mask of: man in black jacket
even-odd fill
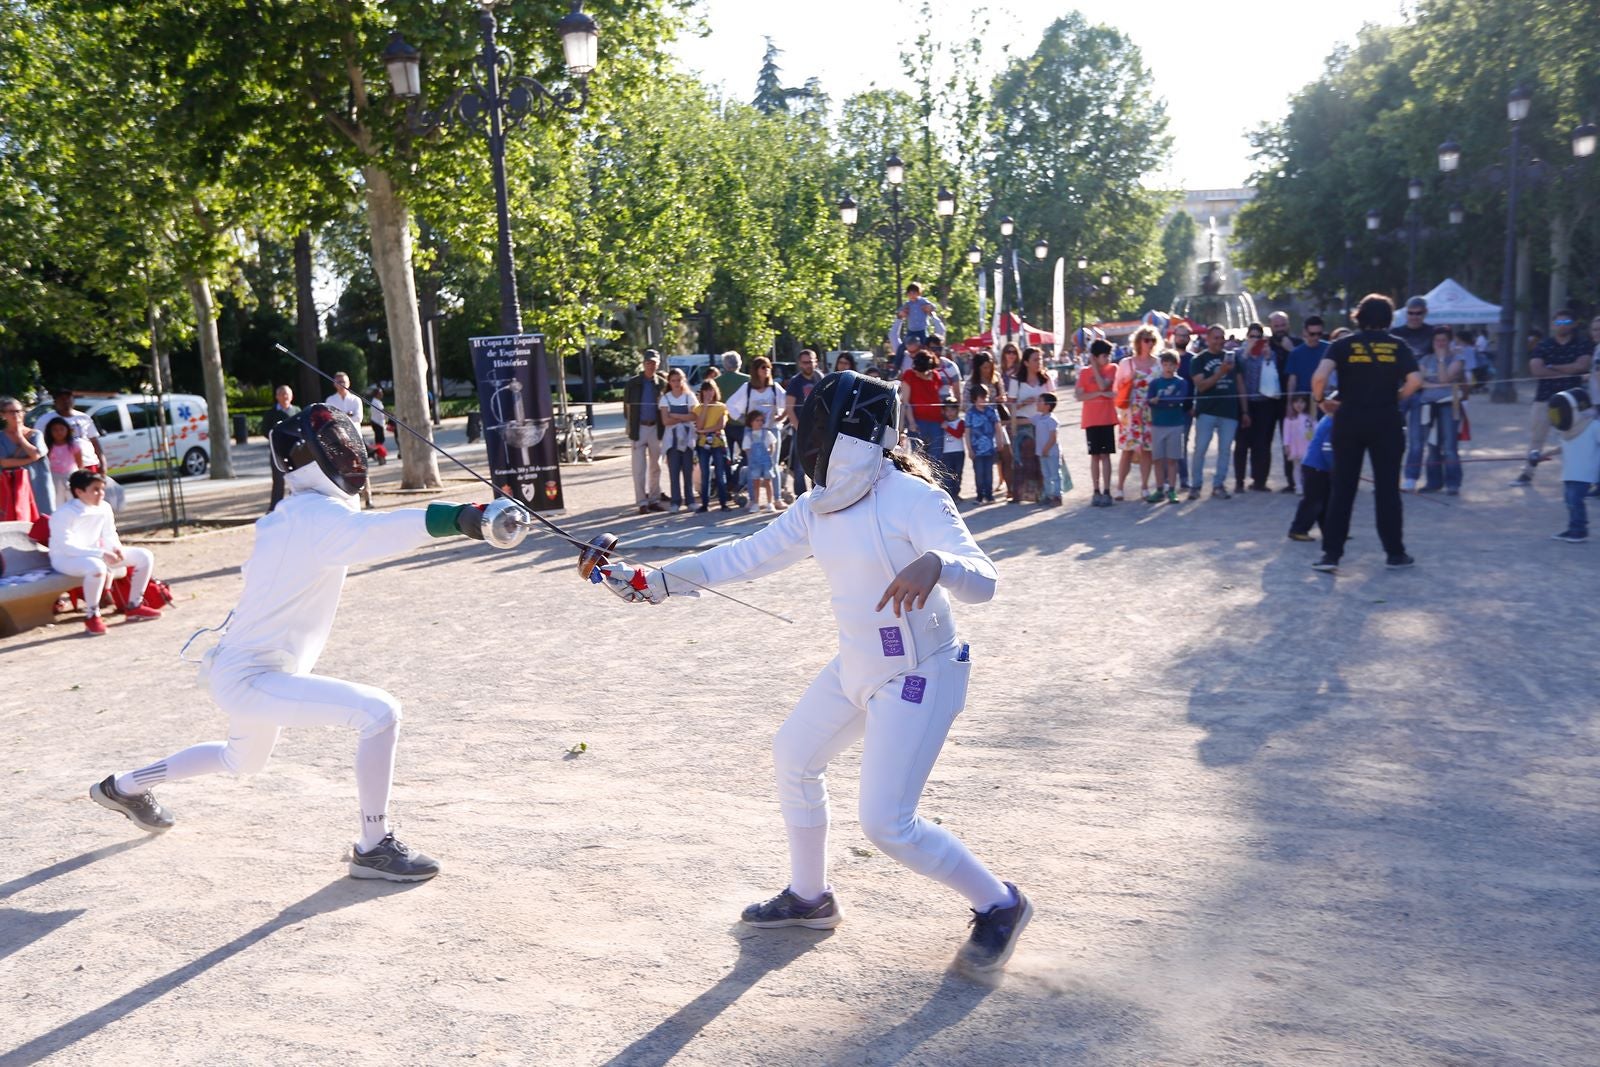
[[[631,443],[633,480],[639,513],[664,512],[668,509],[662,500],[660,484],[661,444],[664,429],[658,404],[667,391],[666,376],[659,372],[660,357],[656,349],[645,350],[639,373],[629,378],[625,384],[623,397],[628,438]]]
[[[264,438],[269,434],[272,428],[286,419],[299,415],[300,408],[293,404],[293,392],[289,385],[281,385],[275,390],[275,405],[265,413],[261,420],[260,431]],[[284,475],[271,464],[272,489],[269,505],[269,512],[273,510],[284,496]]]

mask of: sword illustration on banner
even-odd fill
[[[650,565],[615,551],[620,541],[608,532],[585,541],[544,516],[528,508],[519,500],[471,467],[399,419],[391,409],[384,414],[388,420],[492,490],[496,495],[512,502],[523,526],[529,529],[538,529],[535,523],[542,524],[545,533],[565,541],[579,548],[579,570],[586,578],[596,565],[612,560],[644,568]],[[676,574],[672,578],[749,609],[791,624],[792,619]],[[275,348],[331,383],[334,377],[280,343],[274,343]]]

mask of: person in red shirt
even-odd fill
[[[916,428],[916,436],[922,441],[925,453],[933,463],[939,464],[943,450],[943,382],[937,362],[925,351],[917,354],[913,367],[900,375],[900,395],[902,405],[908,405]]]
[[[1115,370],[1110,361],[1112,346],[1104,339],[1095,339],[1090,346],[1090,364],[1079,372],[1075,392],[1082,405],[1081,425],[1085,432],[1094,488],[1091,506],[1108,507],[1112,505],[1111,486],[1111,457],[1115,452],[1115,428],[1118,422],[1114,401],[1115,385]]]

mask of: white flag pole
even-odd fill
[[[1061,361],[1068,348],[1066,333],[1067,318],[1065,296],[1065,257],[1057,259],[1054,267],[1053,282],[1053,319],[1052,326],[1056,342],[1056,358]]]

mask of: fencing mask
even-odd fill
[[[357,426],[348,415],[319,403],[306,406],[298,415],[275,424],[269,434],[270,451],[274,467],[285,475],[314,464],[337,491],[349,497],[359,493],[366,483],[367,471],[365,446]]]
[[[830,373],[814,388],[801,410],[795,448],[799,464],[816,487],[810,493],[813,510],[823,514],[844,509],[864,497],[876,480],[884,454],[899,442],[900,402],[897,384],[862,376],[852,371]]]
[[[1566,439],[1575,438],[1586,430],[1595,417],[1594,407],[1589,393],[1583,386],[1558,393],[1548,401],[1548,416],[1553,427]]]

